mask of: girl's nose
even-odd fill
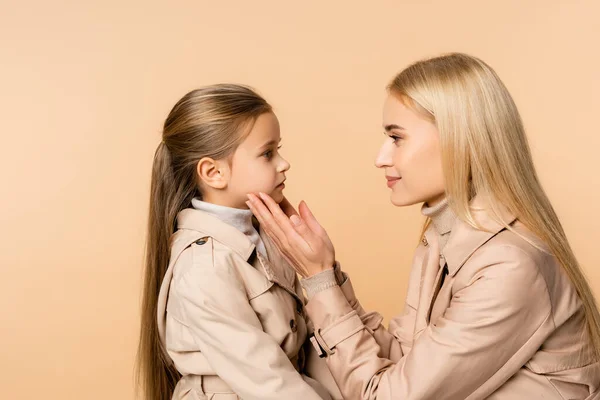
[[[284,172],[288,171],[291,167],[290,163],[285,159],[282,157],[281,156],[281,161],[278,166],[278,172]]]

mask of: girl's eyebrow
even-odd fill
[[[281,138],[280,137],[278,141],[273,139],[269,141],[260,147],[259,146],[259,150],[266,149],[274,145],[277,145],[281,140]]]

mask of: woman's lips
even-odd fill
[[[396,177],[390,177],[386,176],[387,184],[388,187],[391,188],[402,178]]]

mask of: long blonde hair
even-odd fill
[[[550,251],[562,266],[575,287],[583,304],[589,334],[598,359],[600,359],[600,314],[591,289],[570,246],[560,222],[548,198],[543,190],[535,170],[521,117],[509,92],[493,69],[481,60],[465,54],[454,53],[414,63],[398,74],[388,86],[389,91],[400,98],[405,105],[437,125],[440,136],[446,193],[450,205],[458,218],[481,230],[470,211],[469,202],[476,196],[485,198],[492,218],[509,229],[506,221],[502,221],[497,205],[502,204],[547,245]]]
[[[192,198],[201,195],[196,169],[198,161],[202,158],[225,159],[231,155],[246,136],[257,117],[273,110],[264,99],[251,89],[242,85],[222,84],[209,86],[188,93],[174,105],[164,124],[162,140],[155,152],[152,169],[141,317],[140,338],[137,359],[137,370],[138,388],[147,400],[170,400],[174,389],[180,377],[171,360],[166,357],[159,338],[157,315],[158,297],[162,281],[168,266],[170,255],[170,239],[175,229],[176,216],[181,210],[190,206]]]

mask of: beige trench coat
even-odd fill
[[[590,341],[584,335],[584,315],[581,301],[564,271],[534,235],[507,213],[503,217],[517,233],[505,229],[490,218],[484,210],[479,209],[474,216],[489,232],[477,230],[459,220],[455,223],[447,244],[440,256],[436,234],[430,228],[416,251],[410,277],[404,312],[391,320],[388,330],[382,327],[380,314],[365,312],[356,298],[350,281],[318,293],[308,302],[307,311],[316,328],[316,334],[312,340],[317,350],[324,356],[345,399],[460,400],[493,399],[497,400],[566,399],[600,399],[600,362],[594,362]],[[517,234],[525,237],[537,245],[532,245]]]
[[[324,361],[318,357],[306,339],[311,327],[306,321],[305,300],[296,273],[288,265],[269,239],[261,232],[269,260],[254,252],[254,244],[237,229],[202,211],[186,208],[178,215],[176,232],[172,238],[170,264],[160,290],[158,313],[159,333],[167,355],[183,376],[176,388],[173,398],[179,400],[214,399],[242,399],[246,400],[283,399],[317,400],[341,397]]]

